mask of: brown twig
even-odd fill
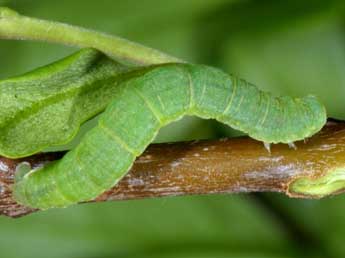
[[[308,197],[297,195],[289,191],[289,184],[296,179],[302,177],[318,178],[331,168],[338,166],[345,166],[345,122],[330,119],[321,132],[306,141],[297,143],[297,150],[290,149],[285,145],[274,145],[270,154],[264,147],[262,143],[246,137],[208,141],[185,142],[169,144],[152,144],[136,161],[129,173],[117,185],[94,200],[96,202],[103,201],[135,199],[153,197],[198,194],[255,192],[282,192],[294,197]],[[13,182],[15,167],[21,162],[25,161],[30,163],[33,167],[48,161],[60,158],[64,153],[38,154],[32,157],[15,160],[0,157],[0,214],[12,217],[18,217],[35,211],[17,204],[11,197],[11,186]]]

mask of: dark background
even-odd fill
[[[78,257],[94,258],[107,257],[220,258],[225,257],[244,258],[345,257],[345,198],[341,196],[315,201],[289,199],[278,194],[253,194],[249,195],[197,196],[83,205],[37,213],[17,220],[0,217],[0,257]],[[0,5],[7,5],[27,15],[75,24],[115,34],[153,47],[192,62],[214,65],[248,80],[263,89],[279,94],[302,96],[311,93],[317,95],[325,104],[330,116],[345,120],[345,1],[279,1],[175,0],[171,1],[159,0],[62,0],[58,1],[38,0],[0,0]],[[0,41],[0,78],[16,75],[66,56],[76,49],[42,43]],[[162,130],[156,141],[171,141],[229,136],[239,134],[214,122],[189,117]]]

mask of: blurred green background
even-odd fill
[[[227,257],[240,258],[345,257],[345,197],[340,196],[317,201],[289,199],[277,194],[253,194],[249,195],[198,196],[82,205],[69,208],[36,213],[19,219],[0,218],[0,257],[77,257],[95,258],[108,257],[219,258]],[[58,1],[40,0],[0,0],[0,5],[6,5],[28,15],[71,23],[119,35],[164,51],[192,62],[202,63],[220,67],[276,94],[303,95],[311,93],[318,95],[327,107],[330,116],[345,120],[345,2],[341,0],[287,1],[265,0],[260,1],[198,0],[112,0],[62,0]],[[76,49],[41,43],[10,41],[0,41],[0,78],[6,78],[48,63],[72,53]],[[187,118],[162,130],[156,141],[173,141],[199,138],[214,138],[239,134],[230,129],[211,121]]]

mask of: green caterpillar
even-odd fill
[[[96,127],[87,132],[78,146],[68,152],[62,159],[34,169],[16,180],[13,190],[15,199],[20,203],[34,208],[45,209],[53,207],[65,207],[72,204],[93,199],[116,184],[130,168],[136,157],[142,153],[155,137],[160,128],[187,115],[192,115],[207,119],[214,119],[246,133],[252,138],[268,143],[289,143],[309,137],[321,129],[326,121],[326,113],[324,108],[314,96],[308,96],[303,98],[275,97],[242,80],[211,67],[189,64],[167,64],[136,68],[129,68],[118,64],[94,49],[85,49],[61,61],[22,76],[0,82],[0,154],[11,158],[22,157],[38,152],[49,146],[63,144],[72,139],[83,122],[103,111]]]

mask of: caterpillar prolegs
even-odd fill
[[[89,118],[106,106],[105,110],[100,116],[97,126],[87,132],[78,146],[71,150],[60,160],[48,164],[43,167],[31,171],[19,179],[14,186],[14,196],[19,203],[35,208],[44,209],[55,207],[64,207],[78,202],[90,200],[116,184],[130,168],[136,157],[142,153],[155,137],[160,128],[187,115],[192,115],[207,119],[212,118],[246,133],[252,138],[268,143],[289,143],[309,137],[321,129],[326,120],[326,113],[322,104],[314,97],[294,98],[286,96],[276,97],[255,87],[245,81],[208,66],[189,64],[168,64],[132,69],[119,68],[95,50],[85,50],[50,68],[50,77],[65,69],[69,75],[66,79],[61,77],[45,86],[55,90],[53,94],[40,96],[40,101],[46,101],[47,105],[30,103],[26,106],[20,106],[17,116],[24,116],[29,121],[31,116],[25,109],[30,108],[36,114],[34,128],[43,120],[44,130],[38,134],[48,134],[54,132],[54,126],[45,124],[43,119],[51,119],[55,107],[62,109],[54,114],[65,113],[64,119],[59,122],[60,137],[36,144],[34,148],[29,147],[36,136],[22,136],[21,141],[27,141],[14,151],[2,147],[10,145],[6,143],[6,135],[11,135],[11,131],[16,129],[16,125],[7,128],[5,121],[1,128],[0,152],[6,156],[23,156],[36,152],[50,144],[60,144],[73,136],[82,122]],[[31,79],[24,76],[19,79],[7,80],[5,84],[26,82],[40,76],[37,72]],[[78,69],[71,69],[73,62],[84,62],[85,74]],[[60,82],[66,94],[56,98]],[[63,104],[66,97],[70,95],[71,103]],[[97,60],[103,60],[101,65],[94,69]],[[99,89],[108,89],[106,98]],[[86,100],[75,91],[86,93]],[[87,107],[102,102],[93,110]],[[86,92],[94,92],[92,100]],[[84,107],[88,114],[81,114]],[[93,55],[97,56],[96,60],[89,57]],[[93,76],[86,72],[93,71]],[[30,93],[30,88],[23,88]],[[72,75],[79,72],[78,77]],[[68,78],[76,78],[68,82]],[[5,82],[0,85],[1,90]],[[75,109],[79,112],[76,116]]]

